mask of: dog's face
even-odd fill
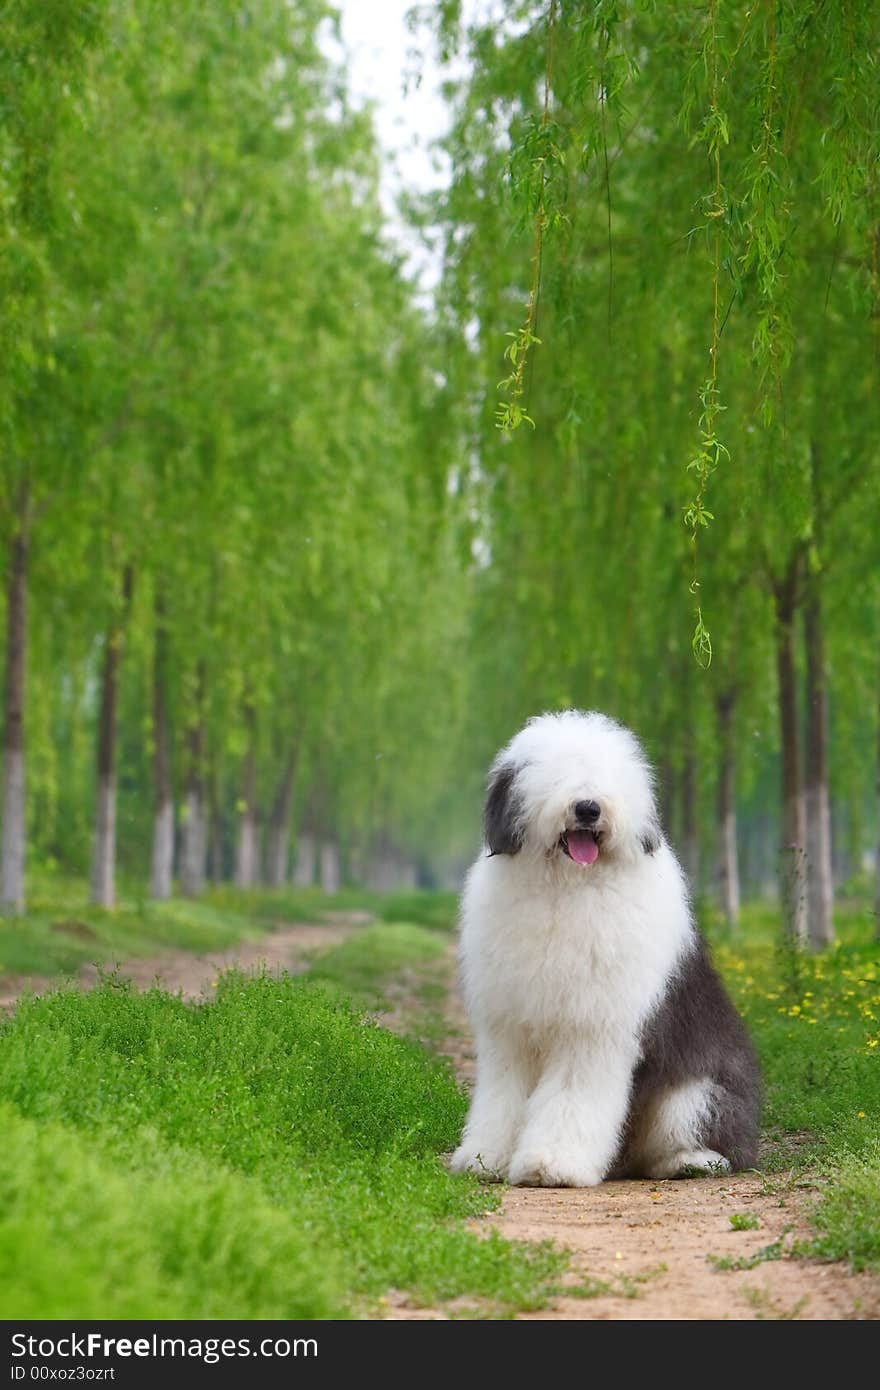
[[[602,860],[655,852],[661,839],[650,768],[635,735],[602,714],[567,711],[533,718],[496,759],[490,774],[485,813],[485,837],[490,854],[515,854],[524,849],[540,853],[585,872]]]

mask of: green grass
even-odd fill
[[[839,944],[819,956],[781,949],[778,914],[766,905],[746,909],[740,936],[728,939],[710,925],[715,957],[756,1042],[765,1078],[765,1171],[816,1175],[821,1196],[814,1217],[821,1234],[811,1251],[828,1258],[845,1259],[855,1268],[880,1268],[880,946],[874,938],[875,917],[867,907],[843,903],[835,913]]]
[[[721,1272],[751,1270],[766,1262],[782,1259],[784,1254],[783,1241],[779,1239],[763,1247],[752,1256],[717,1256],[711,1253],[707,1257],[707,1261],[714,1270]]]
[[[226,911],[245,912],[257,919],[273,921],[321,922],[339,912],[364,911],[382,921],[414,924],[445,931],[453,930],[457,915],[457,893],[422,890],[405,890],[393,892],[376,892],[365,889],[345,888],[330,896],[315,888],[296,888],[243,890],[225,886],[211,891],[207,900]]]
[[[449,1037],[450,1027],[446,1005],[452,970],[449,935],[435,930],[400,922],[382,922],[359,930],[340,945],[319,957],[312,967],[311,976],[334,986],[366,1007],[392,1014],[394,1030],[435,1050]]]
[[[730,1214],[729,1219],[730,1225],[733,1231],[755,1230],[760,1228],[760,1221],[757,1215],[753,1212],[738,1212]]]
[[[112,912],[89,904],[87,887],[82,881],[53,879],[37,884],[24,915],[0,917],[0,975],[17,974],[50,976],[71,974],[85,964],[105,964],[137,956],[149,956],[173,947],[199,952],[221,950],[242,940],[257,939],[266,933],[267,922],[246,911],[232,911],[206,900],[175,899],[159,904],[129,893],[121,895],[119,906]]]
[[[844,1154],[832,1169],[830,1187],[816,1213],[815,1223],[820,1231],[819,1237],[811,1246],[812,1253],[832,1259],[846,1257],[855,1270],[880,1269],[880,1143],[875,1137],[872,1149],[859,1155]]]
[[[334,984],[372,1008],[388,1008],[392,1003],[401,981],[419,994],[424,993],[426,983],[433,983],[437,974],[435,967],[448,960],[449,938],[434,931],[406,923],[381,923],[361,929],[314,962],[311,977]]]
[[[539,1303],[563,1261],[558,1253],[476,1237],[463,1220],[493,1206],[497,1194],[471,1180],[450,1177],[437,1155],[457,1141],[466,1103],[447,1067],[420,1048],[377,1026],[318,981],[224,976],[213,1003],[192,1006],[157,990],[142,995],[113,979],[86,994],[66,989],[24,1002],[0,1030],[0,1085],[4,1138],[0,1153],[0,1312],[1,1317],[343,1317],[374,1309],[388,1288],[404,1289],[424,1304],[460,1297],[493,1316]]]
[[[322,923],[349,911],[365,912],[383,922],[420,925],[449,932],[455,920],[455,894],[410,891],[383,894],[351,889],[329,896],[319,889],[242,891],[230,887],[211,891],[198,901],[179,898],[163,903],[151,902],[137,886],[123,884],[118,907],[111,912],[89,904],[87,886],[83,881],[44,874],[32,883],[25,915],[0,917],[0,975],[64,976],[72,974],[85,964],[112,964],[127,958],[149,956],[173,947],[198,952],[219,951],[241,941],[258,939],[280,922]]]

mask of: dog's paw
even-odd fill
[[[455,1174],[470,1172],[485,1181],[502,1181],[506,1174],[508,1160],[486,1146],[480,1146],[471,1142],[464,1142],[448,1159],[448,1170]]]
[[[530,1151],[515,1154],[509,1169],[508,1179],[512,1185],[551,1187],[591,1187],[601,1184],[603,1177],[602,1171],[576,1158],[567,1159],[560,1155]]]
[[[646,1176],[653,1179],[664,1179],[697,1176],[722,1176],[730,1172],[730,1163],[722,1154],[707,1149],[698,1150],[680,1150],[653,1164]]]

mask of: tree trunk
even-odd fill
[[[200,681],[198,699],[199,709],[196,722],[187,731],[187,778],[181,840],[180,869],[180,887],[183,894],[192,898],[204,892],[205,881],[206,832],[203,789],[204,731],[202,708],[202,690]]]
[[[290,824],[296,768],[296,752],[291,748],[272,807],[268,834],[267,863],[268,882],[271,887],[280,888],[287,882],[289,861]]]
[[[774,587],[776,614],[776,645],[781,747],[782,801],[780,864],[780,883],[784,930],[791,941],[797,945],[805,943],[807,930],[806,899],[806,820],[798,739],[795,658],[795,618],[798,601],[800,558],[799,551],[791,560],[785,579]]]
[[[166,900],[172,895],[173,856],[174,852],[174,816],[166,690],[167,668],[167,634],[164,609],[161,598],[157,596],[155,611],[155,632],[153,686],[153,718],[155,805],[150,884],[150,894],[153,899]]]
[[[740,910],[740,884],[737,845],[735,738],[735,693],[731,690],[720,695],[716,702],[719,748],[718,807],[719,894],[722,910],[728,925],[734,929],[738,926]]]
[[[315,837],[310,831],[300,831],[297,838],[296,857],[293,878],[294,885],[300,887],[309,887],[314,885],[317,846]]]
[[[395,886],[395,865],[390,836],[386,833],[374,839],[369,856],[366,875],[366,887],[373,891],[391,891]]]
[[[682,854],[684,866],[694,895],[698,894],[700,885],[699,880],[699,834],[697,810],[696,761],[693,749],[689,743],[684,750],[681,780],[682,842]]]
[[[880,942],[880,700],[878,700],[878,733],[876,779],[876,791],[878,814],[878,843],[875,862],[875,938]]]
[[[813,576],[806,598],[804,624],[807,666],[807,698],[805,788],[807,867],[807,919],[809,945],[814,950],[822,949],[834,941],[832,852],[829,789],[828,724],[828,698],[821,596],[818,576]]]
[[[210,838],[209,850],[211,882],[215,885],[221,884],[224,877],[224,848],[223,825],[216,767],[213,766],[210,778],[210,804],[209,808]]]
[[[96,809],[91,880],[91,895],[93,903],[106,908],[115,908],[116,810],[116,754],[119,674],[124,618],[115,622],[107,633],[102,674],[100,707],[98,724]],[[131,596],[133,577],[131,567],[126,567],[123,579],[123,603],[126,616]]]
[[[676,840],[676,822],[677,804],[675,771],[671,758],[666,757],[661,764],[659,776],[660,808],[660,818],[661,824],[670,842],[674,844]]]
[[[320,880],[322,889],[327,893],[335,893],[339,891],[341,884],[341,872],[339,846],[335,840],[326,839],[321,841],[320,854]]]
[[[396,847],[390,834],[387,831],[373,841],[369,853],[364,874],[365,884],[371,890],[387,892],[415,887],[417,875],[415,863],[411,857]]]
[[[257,797],[256,736],[256,723],[254,709],[250,706],[245,713],[249,732],[248,745],[243,768],[242,799],[236,855],[235,883],[240,888],[254,887],[259,878],[259,853]]]
[[[174,827],[174,806],[170,798],[157,805],[154,815],[153,842],[151,860],[150,897],[156,900],[165,901],[171,897],[173,885]]]
[[[27,580],[29,543],[27,497],[25,492],[20,506],[19,529],[10,544],[7,592],[7,637],[4,706],[4,750],[2,824],[2,878],[0,890],[3,911],[23,912],[25,902],[24,878],[25,860],[25,773],[24,710],[27,632]]]
[[[832,871],[834,883],[842,883],[864,870],[863,840],[863,809],[857,789],[853,788],[846,804],[845,837],[832,836]],[[832,809],[832,824],[836,824],[836,818]]]

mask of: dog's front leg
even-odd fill
[[[511,1161],[508,1176],[512,1184],[554,1187],[587,1187],[600,1183],[613,1162],[626,1116],[636,1049],[599,1046],[584,1040],[557,1047],[549,1054],[539,1082],[528,1102],[524,1129]]]
[[[461,1143],[449,1162],[452,1172],[470,1171],[488,1180],[498,1180],[506,1176],[514,1146],[524,1121],[525,1107],[531,1080],[526,1049],[518,1039],[506,1032],[499,1030],[477,1035],[477,1074],[475,1087]]]

